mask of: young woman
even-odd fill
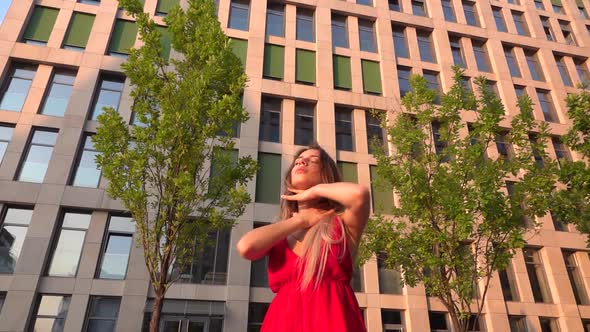
[[[350,283],[356,251],[369,215],[369,192],[364,186],[342,182],[335,162],[319,145],[315,144],[298,152],[284,179],[285,190],[281,198],[281,221],[250,231],[241,238],[237,245],[240,256],[250,260],[257,260],[265,255],[269,255],[268,268],[269,286],[276,295],[266,314],[261,331],[266,332],[361,332],[366,331],[362,315]]]

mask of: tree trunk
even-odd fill
[[[452,329],[450,330],[453,331],[462,332],[467,330],[467,328],[466,326],[462,326],[461,322],[459,318],[454,311],[449,311],[449,316],[451,321],[451,325]]]
[[[149,329],[150,332],[158,332],[161,313],[162,308],[166,289],[162,286],[159,286],[155,293],[154,303],[153,308]]]

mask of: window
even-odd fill
[[[249,8],[250,0],[231,0],[230,7],[229,22],[228,27],[234,29],[248,31],[249,25]]]
[[[425,0],[411,0],[412,10],[413,10],[413,14],[417,16],[427,16],[427,11],[426,4]]]
[[[462,3],[467,24],[473,26],[475,26],[479,27],[480,25],[477,11],[475,2],[467,1],[463,1]]]
[[[358,171],[357,164],[349,162],[337,161],[337,166],[342,176],[342,181],[346,182],[357,183],[358,183]],[[359,268],[362,270],[362,267]]]
[[[352,113],[352,109],[349,109],[341,107],[336,107],[335,112],[336,141],[336,146],[337,150],[354,151],[353,140],[353,130]]]
[[[558,20],[564,38],[566,43],[569,45],[577,46],[576,38],[575,37],[571,29],[570,23],[566,21]]]
[[[441,139],[440,130],[440,123],[437,121],[432,121],[431,123],[433,142],[434,140],[435,153],[438,155],[442,155],[443,151],[446,146],[446,142]]]
[[[405,67],[401,67],[401,66],[397,68],[398,72],[398,81],[400,92],[400,97],[404,97],[406,93],[408,93],[409,92],[411,88],[410,84],[411,68]]]
[[[543,317],[539,317],[539,321],[541,326],[541,332],[558,332],[560,331],[557,318]]]
[[[549,19],[548,17],[540,16],[544,32],[548,41],[553,41],[555,40],[554,36]]]
[[[72,90],[76,74],[75,72],[61,70],[57,70],[53,75],[47,95],[45,96],[41,110],[41,114],[56,116],[63,116],[66,110]]]
[[[387,255],[384,253],[380,253],[377,258],[378,271],[379,289],[380,294],[402,294],[402,289],[401,276],[399,272],[395,269],[387,268],[386,262],[387,260]],[[375,167],[371,165],[370,167]]]
[[[429,319],[431,331],[436,332],[451,331],[448,326],[449,325],[447,321],[446,314],[447,313],[439,312],[435,312],[429,311]]]
[[[506,24],[504,18],[502,11],[502,8],[498,7],[492,7],[494,19],[495,21],[497,30],[501,32],[507,32]]]
[[[6,292],[0,292],[0,312],[1,314],[2,308],[6,299]]]
[[[370,167],[371,195],[373,212],[376,213],[391,214],[393,210],[394,206],[393,201],[393,189],[390,185],[386,183],[382,183],[380,176],[377,171],[377,166],[371,164]]]
[[[23,42],[36,45],[46,45],[55,23],[59,10],[60,9],[40,6],[34,6],[34,10],[30,17],[25,31],[23,37]]]
[[[239,153],[237,149],[225,149],[215,146],[212,152],[209,172],[208,193],[215,195],[226,189],[222,185],[219,180],[219,179],[224,177],[227,172],[231,172],[237,166]]]
[[[583,319],[582,321],[583,329],[584,327],[584,332],[590,332],[590,320],[586,319]]]
[[[160,322],[162,323],[160,331],[173,332],[179,331],[214,332],[223,332],[224,318],[227,312],[226,306],[223,301],[174,300],[172,299],[164,299],[163,304],[161,318]],[[149,298],[146,302],[142,330],[142,332],[149,332],[149,326],[154,304],[154,299]]]
[[[6,207],[3,212],[2,219],[0,226],[0,273],[14,273],[15,268],[24,242],[27,231],[31,221],[33,210],[29,209],[13,207]]]
[[[539,100],[539,103],[543,113],[545,121],[554,122],[559,122],[559,121],[552,99],[549,91],[545,90],[537,89],[537,96]]]
[[[452,3],[452,0],[442,0],[442,7],[445,20],[451,22],[456,22],[456,17]]]
[[[267,2],[266,23],[266,36],[275,36],[284,37],[284,21],[285,5],[279,3]]]
[[[316,63],[315,52],[307,50],[300,49],[296,49],[296,83],[308,84],[312,85],[315,83],[316,75]]]
[[[267,270],[268,264],[268,254],[255,261],[252,261],[251,265],[250,280],[250,287],[263,287],[268,288],[268,274]],[[265,222],[254,222],[254,229],[265,226],[271,223]],[[262,323],[262,320],[259,321]]]
[[[191,261],[184,265],[174,265],[173,277],[178,276],[180,282],[189,283],[220,285],[225,285],[227,281],[228,262],[230,238],[230,230],[226,229],[222,229],[208,233],[209,241],[200,253],[196,251]],[[196,241],[193,250],[197,250],[198,244]]]
[[[565,60],[563,56],[555,56],[555,60],[562,80],[565,86],[572,86],[572,82],[568,71],[564,60]]]
[[[78,12],[74,12],[71,18],[68,29],[65,36],[63,44],[64,49],[80,50],[84,50],[88,41],[95,18],[95,16],[93,15]]]
[[[546,279],[545,273],[539,253],[539,249],[529,247],[525,247],[523,250],[527,272],[535,302],[551,303],[552,301]]]
[[[520,4],[520,0],[508,0],[507,2],[511,4],[521,5]]]
[[[294,142],[296,145],[300,145],[307,146],[312,143],[315,139],[314,121],[315,111],[315,105],[311,103],[305,102],[296,101],[295,106],[295,127]]]
[[[248,312],[248,325],[247,332],[257,332],[261,330],[263,321],[267,311],[270,304],[268,303],[260,303],[250,302]]]
[[[526,91],[526,87],[518,85],[515,85],[514,87],[517,98],[519,98],[524,95],[527,94]]]
[[[313,42],[315,41],[314,16],[314,10],[310,9],[298,7],[296,17],[296,39],[304,41]]]
[[[449,37],[450,43],[450,45],[454,63],[456,65],[465,68],[466,66],[461,42],[461,38],[457,36],[451,36]]]
[[[108,49],[108,55],[117,56],[126,58],[129,53],[129,49],[134,46],[137,33],[137,26],[135,22],[122,20],[117,19],[114,27]]]
[[[26,156],[20,168],[17,179],[19,181],[41,183],[44,179],[57,137],[58,133],[53,131],[37,129],[33,129],[32,137],[27,148]]]
[[[515,276],[510,262],[509,265],[505,269],[497,271],[498,273],[501,285],[504,301],[519,301],[519,297]]]
[[[370,52],[376,52],[375,38],[374,29],[374,22],[367,20],[359,19],[358,22],[359,30],[360,50]]]
[[[90,134],[85,134],[83,141],[83,147],[76,164],[74,176],[72,182],[72,186],[95,188],[97,188],[99,184],[101,175],[101,171],[95,163],[95,157],[99,154],[95,149]]]
[[[363,82],[363,88],[365,93],[379,95],[382,93],[381,84],[380,67],[378,62],[361,59],[362,74]]]
[[[515,26],[518,34],[524,36],[530,36],[529,32],[524,14],[524,13],[516,11],[511,11]]]
[[[7,149],[7,147],[11,140],[13,134],[14,128],[11,126],[0,123],[0,163],[2,162],[3,158],[4,155]]]
[[[423,77],[427,80],[428,84],[428,88],[436,92],[435,98],[434,99],[434,103],[436,104],[440,104],[441,93],[442,93],[440,85],[439,74],[438,72],[430,71],[425,71],[427,70],[423,71]]]
[[[553,11],[558,14],[565,14],[565,12],[561,2],[561,0],[551,0]]]
[[[158,3],[156,10],[156,15],[164,16],[168,14],[171,9],[176,5],[178,4],[178,0],[159,0]]]
[[[539,62],[537,54],[535,51],[527,50],[526,52],[525,50],[525,55],[527,63],[531,76],[533,80],[541,81],[545,81],[545,79],[544,74]]]
[[[284,47],[282,46],[270,44],[265,44],[264,52],[264,56],[263,77],[269,79],[282,80],[284,71]]]
[[[160,44],[162,48],[162,52],[159,54],[164,60],[168,60],[169,58],[170,53],[171,49],[171,36],[170,36],[168,28],[163,26],[156,26],[156,31],[158,31],[160,35]]]
[[[587,11],[586,12],[585,6],[583,0],[576,0],[577,5],[579,13],[582,19],[588,19],[590,18]]]
[[[406,31],[405,27],[401,26],[396,26],[392,26],[393,33],[394,49],[396,57],[405,58],[409,58],[409,50],[406,35]]]
[[[564,224],[562,220],[551,210],[549,210],[552,221],[554,228],[556,231],[567,232],[568,230],[567,224]]]
[[[397,310],[381,309],[381,318],[383,326],[383,332],[404,332],[404,327],[402,317],[402,312]]]
[[[527,332],[526,316],[520,316],[510,315],[508,316],[510,328],[510,332]]]
[[[509,162],[512,158],[514,154],[511,143],[509,142],[507,137],[508,133],[507,132],[503,132],[496,135],[496,139],[495,141],[499,156],[502,159],[506,162]]]
[[[468,330],[466,331],[475,332],[483,331],[480,324],[483,320],[482,313],[478,318],[476,315],[472,314],[469,316],[468,323]],[[475,318],[477,317],[478,319]]]
[[[342,15],[332,14],[332,43],[333,47],[340,47],[347,48],[349,47],[348,38],[347,17]]]
[[[511,76],[516,77],[521,77],[521,74],[520,69],[517,62],[513,47],[510,47],[504,46],[504,52],[510,72]]]
[[[91,116],[91,120],[96,120],[99,115],[102,114],[104,108],[112,107],[116,111],[118,110],[119,104],[121,98],[125,80],[124,77],[107,75],[102,75],[99,81],[99,88],[95,95],[95,99],[93,109]]]
[[[104,243],[102,248],[99,269],[96,277],[102,279],[109,279],[124,280],[126,276],[129,257],[132,244],[133,235],[135,231],[135,222],[129,217],[110,215],[107,232],[105,238],[106,242]]]
[[[383,130],[381,126],[381,120],[377,117],[368,111],[365,111],[365,117],[367,137],[368,149],[369,154],[374,152],[373,146],[373,142],[376,140],[379,147],[382,147],[384,143],[383,134]]]
[[[543,0],[534,0],[535,6],[537,9],[541,10],[545,10],[545,8],[543,4]]]
[[[277,98],[267,97],[263,97],[262,102],[262,109],[260,119],[259,140],[272,142],[279,143],[281,142],[280,129],[281,131],[281,116],[282,100]]]
[[[37,69],[37,66],[25,64],[14,64],[2,91],[2,96],[0,100],[0,109],[4,110],[20,112],[24,104]]]
[[[89,303],[88,312],[86,318],[84,331],[91,332],[114,331],[116,326],[121,299],[117,297],[91,296]]]
[[[36,312],[31,323],[33,327],[32,331],[41,331],[62,332],[64,329],[65,321],[68,311],[71,298],[70,296],[62,295],[40,295],[35,310]]]
[[[340,89],[349,90],[352,88],[351,77],[351,73],[350,58],[345,56],[333,55],[333,70],[334,80],[333,84],[335,89]]]
[[[583,277],[581,273],[579,265],[576,259],[576,252],[574,251],[562,250],[562,252],[569,279],[577,304],[582,305],[588,305],[589,301],[588,297],[584,283]]]
[[[433,46],[431,32],[429,31],[423,31],[417,30],[418,45],[419,47],[421,60],[427,62],[436,63],[436,58]]]
[[[51,276],[74,277],[76,276],[87,230],[89,226],[91,217],[91,213],[84,213],[64,212],[62,219],[61,228],[48,270],[47,275]]]
[[[568,148],[565,145],[559,137],[552,137],[551,141],[554,149],[557,160],[565,159],[566,161],[570,161],[572,160],[571,155]]]
[[[256,182],[255,202],[259,203],[278,204],[280,195],[282,178],[281,173],[281,155],[266,153],[258,153],[258,159],[259,169],[257,173]]]
[[[401,0],[388,0],[389,9],[393,11],[396,11],[401,12],[402,10],[401,4]]]
[[[531,143],[533,156],[536,164],[538,168],[544,168],[544,163],[543,156],[544,152],[542,149],[541,151],[535,147],[538,143],[538,139],[536,134],[529,134],[529,139],[530,143]]]
[[[590,83],[590,73],[586,64],[586,59],[575,59],[574,61],[576,69],[579,79],[582,83],[586,84]]]
[[[246,40],[238,39],[234,38],[230,38],[230,41],[232,48],[233,53],[241,60],[241,64],[245,66],[246,62],[247,55],[248,41]]]

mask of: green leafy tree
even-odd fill
[[[98,118],[99,126],[92,139],[99,154],[95,160],[109,181],[107,192],[111,198],[120,200],[136,222],[138,242],[141,246],[155,295],[150,331],[157,331],[165,292],[179,276],[174,271],[191,261],[193,256],[208,244],[208,234],[213,231],[231,227],[251,199],[244,187],[256,171],[255,161],[249,157],[238,158],[231,135],[235,124],[247,121],[248,114],[241,105],[241,96],[246,80],[242,64],[234,54],[228,38],[221,30],[212,0],[189,0],[187,9],[173,8],[164,19],[169,29],[165,35],[148,16],[139,0],[121,0],[119,4],[136,19],[143,46],[137,49],[131,49],[128,59],[121,67],[131,82],[132,109],[138,124],[130,127],[114,109],[106,109]],[[166,37],[178,55],[169,60],[166,48]]]
[[[401,271],[402,283],[413,287],[420,283],[424,284],[428,295],[438,298],[448,310],[453,331],[469,331],[470,318],[479,319],[490,281],[495,271],[506,268],[516,249],[524,246],[527,227],[534,228],[534,216],[543,216],[548,210],[548,202],[555,179],[555,163],[548,158],[543,148],[548,136],[547,125],[533,120],[531,99],[525,96],[518,101],[519,113],[508,122],[501,100],[490,90],[484,77],[476,79],[478,95],[465,89],[462,83],[462,72],[455,67],[454,86],[440,98],[440,105],[434,103],[439,99],[422,76],[411,77],[411,91],[403,97],[402,102],[405,112],[394,111],[395,118],[383,122],[394,150],[390,155],[375,147],[378,173],[383,185],[393,189],[399,197],[399,202],[387,215],[377,214],[369,220],[359,258],[363,261],[376,254],[386,267]],[[495,157],[488,152],[509,123],[511,128],[506,137],[507,142],[514,146],[514,152],[507,154],[509,158]],[[515,182],[510,186],[511,195],[506,194],[506,180]],[[529,133],[536,133],[536,140],[530,140]],[[467,117],[471,120],[469,126],[464,122]]]
[[[563,138],[563,142],[574,151],[578,153],[583,160],[573,161],[566,157],[560,159],[559,180],[560,184],[554,193],[553,210],[555,216],[559,219],[575,225],[579,231],[585,234],[590,234],[590,170],[587,161],[590,156],[590,92],[587,86],[581,86],[578,93],[568,95],[566,100],[568,108],[568,116],[572,122],[568,132]]]

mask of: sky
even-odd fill
[[[0,0],[0,24],[3,22],[5,15],[12,0]]]

